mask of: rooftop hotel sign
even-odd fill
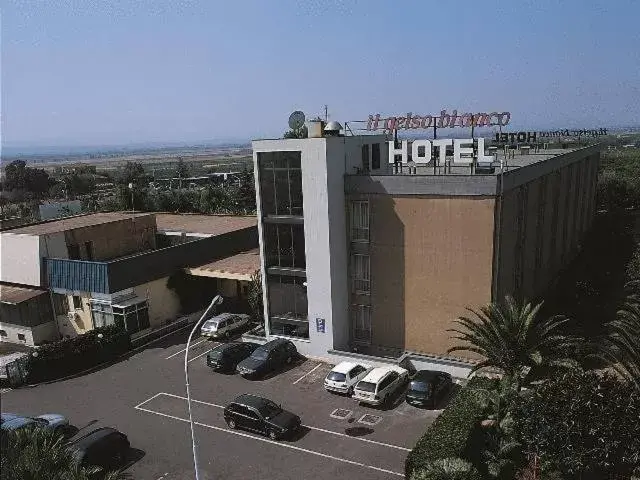
[[[453,165],[472,165],[474,162],[474,141],[477,142],[476,149],[477,154],[476,163],[492,163],[495,157],[491,155],[485,155],[484,138],[477,139],[445,139],[423,140],[413,140],[411,147],[411,161],[415,164],[426,164],[430,162],[432,158],[432,151],[438,148],[438,156],[436,160],[436,165],[444,165],[446,157],[446,146],[453,146]],[[400,143],[400,148],[397,149],[395,141],[389,141],[389,152],[388,161],[391,165],[396,163],[396,156],[401,157],[401,163],[409,163],[409,142],[405,140]]]
[[[426,115],[415,115],[410,112],[405,115],[399,116],[392,116],[384,118],[379,114],[369,115],[366,129],[372,131],[382,130],[384,132],[391,132],[394,130],[426,129],[435,127],[439,128],[470,127],[484,127],[493,125],[502,126],[508,125],[511,116],[510,112],[495,112],[465,113],[458,115],[458,110],[453,110],[450,115],[446,110],[441,110],[440,116]]]

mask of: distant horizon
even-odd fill
[[[228,138],[194,141],[156,141],[121,143],[89,144],[43,144],[35,143],[30,145],[26,144],[3,145],[0,149],[0,157],[10,157],[48,155],[71,155],[90,154],[122,150],[124,154],[128,150],[144,149],[151,150],[159,150],[165,148],[186,148],[190,147],[199,148],[213,147],[211,148],[251,146],[251,141],[260,138],[270,138],[267,136],[253,138]],[[502,128],[506,131],[542,131],[564,129],[584,129],[605,128],[613,132],[622,130],[635,129],[640,129],[640,123],[633,125],[601,126],[578,126],[574,125],[568,126],[551,126],[539,127],[516,125],[508,125]],[[449,133],[468,131],[468,128],[441,129]],[[430,130],[426,129],[426,135],[430,134]]]

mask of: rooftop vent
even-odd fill
[[[324,132],[326,136],[340,136],[340,133],[342,129],[342,125],[339,122],[335,121],[331,121],[329,122],[328,122],[324,129]]]

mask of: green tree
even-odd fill
[[[456,321],[462,329],[449,329],[457,334],[454,338],[465,343],[448,349],[449,353],[456,351],[467,351],[476,353],[485,357],[473,367],[472,372],[482,369],[491,368],[497,369],[510,380],[518,392],[522,386],[544,377],[548,373],[549,369],[574,365],[573,355],[579,343],[577,338],[563,335],[562,328],[569,319],[562,316],[542,317],[539,313],[542,303],[533,306],[526,302],[518,302],[508,295],[502,303],[492,303],[483,307],[478,311],[468,309],[476,318],[461,317]]]
[[[471,463],[459,458],[444,458],[435,460],[428,464],[424,467],[416,471],[410,476],[410,480],[482,480],[480,473],[475,469]]]
[[[103,480],[120,480],[131,477],[121,472],[106,472],[97,467],[82,467],[77,463],[71,450],[67,447],[63,437],[47,430],[38,428],[34,429],[25,428],[14,431],[2,431],[2,454],[0,461],[3,480],[89,480],[94,478],[97,473],[104,473]]]
[[[302,126],[302,127],[295,129],[291,129],[285,132],[283,136],[283,138],[288,139],[298,139],[307,138],[308,136],[308,130],[306,126]]]
[[[245,167],[240,175],[240,180],[238,190],[238,203],[243,213],[255,213],[256,209],[256,202],[255,181],[253,173]]]
[[[258,269],[251,277],[248,287],[247,299],[252,313],[252,319],[260,323],[263,319],[264,311],[263,306],[263,302],[262,279],[260,271]]]
[[[631,382],[640,390],[640,280],[627,283],[625,287],[626,296],[617,313],[616,318],[607,323],[605,335],[597,341],[595,347],[600,357]]]
[[[513,410],[514,431],[528,454],[536,456],[543,473],[556,471],[560,472],[565,480],[598,480],[613,478],[614,474],[627,479],[640,464],[640,393],[627,382],[622,382],[613,376],[575,370],[569,371],[538,386],[521,397]]]
[[[5,167],[5,175],[4,188],[9,191],[14,190],[22,191],[28,194],[33,198],[38,199],[42,199],[51,186],[51,182],[48,174],[45,170],[41,169],[27,167],[25,162],[21,160],[17,160],[12,162]]]
[[[146,173],[142,164],[138,162],[126,162],[125,165],[116,177],[117,183],[127,186],[131,183],[142,186],[148,182],[149,177]]]
[[[184,178],[188,178],[190,175],[189,168],[182,158],[183,157],[178,157],[178,161],[175,173],[176,177],[179,178],[179,187],[181,190],[182,186],[182,179]]]

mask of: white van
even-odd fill
[[[406,383],[409,378],[409,373],[406,369],[395,366],[385,366],[383,367],[377,367],[372,370],[360,381],[356,385],[354,391],[353,398],[362,402],[374,405],[380,405],[385,403],[389,396],[395,392],[397,388]]]

